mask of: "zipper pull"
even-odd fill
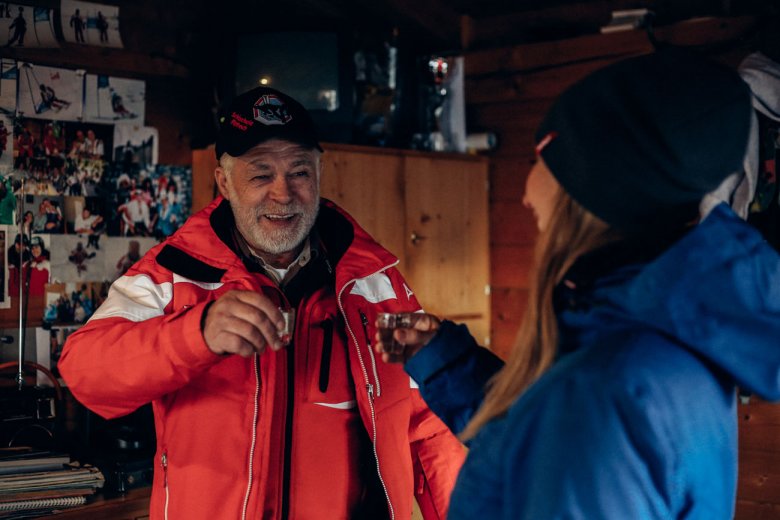
[[[366,386],[367,392],[370,399],[372,402],[374,399],[374,388],[372,384],[368,383]]]
[[[371,339],[369,335],[368,327],[369,325],[369,321],[366,315],[360,310],[359,313],[361,320],[363,331],[367,346],[370,350],[371,344]]]
[[[168,483],[167,478],[167,468],[168,464],[167,457],[167,452],[165,452],[161,455],[161,459],[160,462],[163,469],[164,479],[164,486],[167,488]]]

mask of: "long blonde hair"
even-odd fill
[[[578,257],[622,238],[620,234],[603,221],[585,209],[570,197],[564,190],[559,188],[554,205],[555,209],[546,228],[537,238],[527,309],[523,318],[517,338],[505,366],[490,382],[484,402],[460,436],[462,440],[469,440],[489,421],[507,411],[518,396],[550,367],[557,353],[558,330],[553,305],[553,291]]]

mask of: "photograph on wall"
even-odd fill
[[[76,234],[84,237],[87,241],[87,245],[96,249],[100,249],[100,239],[105,230],[105,198],[101,197],[66,196],[64,211],[66,232],[69,234]]]
[[[105,165],[106,150],[111,150],[114,129],[109,125],[104,125],[40,120],[38,119],[17,119],[14,131],[15,135],[14,146],[16,151],[14,163],[14,168],[25,175],[24,193],[47,195],[68,195],[93,196],[98,194]]]
[[[190,167],[159,165],[150,169],[126,171],[114,163],[106,172],[105,186],[108,198],[108,235],[116,236],[154,237],[161,239],[175,232],[189,215],[191,204],[191,181],[192,175]]]
[[[50,279],[50,258],[49,237],[45,235],[22,236],[18,233],[14,233],[14,242],[7,247],[6,260],[8,268],[8,293],[11,298],[17,298],[20,293],[20,286],[26,287],[27,292],[25,297],[30,296],[35,297],[44,295],[46,285]],[[8,237],[12,234],[9,227]]]
[[[114,126],[113,144],[113,161],[127,172],[134,170],[144,170],[158,163],[158,145],[159,141],[158,130],[153,127],[147,127],[129,124],[118,124]]]
[[[121,276],[147,252],[159,242],[156,239],[147,237],[136,237],[132,238],[116,237],[106,237],[103,241],[105,242],[106,258],[106,272],[110,275],[107,279],[112,282]]]
[[[145,117],[145,81],[119,78],[103,75],[86,74],[85,86],[84,120],[88,122],[109,123],[122,123],[142,125]]]
[[[62,121],[78,121],[82,118],[84,72],[67,69],[37,65],[27,62],[19,62],[19,75],[17,101],[17,114],[20,116]]]
[[[7,255],[3,253],[0,257],[0,309],[5,309],[10,308],[10,301],[8,283],[8,279],[9,275],[8,270]],[[9,226],[1,225],[0,230],[0,251],[6,252],[7,248],[8,237],[12,230]]]
[[[89,45],[118,48],[123,47],[119,29],[119,8],[115,6],[72,0],[61,0],[61,23],[64,39],[68,42]]]
[[[56,37],[53,25],[53,10],[45,7],[37,7],[1,2],[0,7],[0,42],[6,47],[41,48],[59,47],[59,43]]]
[[[51,235],[51,280],[58,283],[96,281],[104,281],[107,277],[104,266],[105,262],[105,248],[96,249],[89,243],[87,238],[77,235]]]
[[[76,324],[82,324],[89,319],[100,304],[106,299],[109,283],[102,282],[86,282],[52,283],[47,285],[43,321],[54,330],[54,328],[64,328]],[[63,343],[59,343],[60,348]]]
[[[0,174],[8,174],[13,166],[13,119],[7,115],[0,113]]]
[[[80,327],[77,325],[64,325],[53,327],[49,326],[45,327],[35,327],[35,334],[36,362],[43,367],[49,370],[61,385],[64,384],[57,366],[62,353],[62,349],[67,338],[70,334]],[[51,386],[54,384],[45,373],[38,371],[36,384],[39,386]]]
[[[13,116],[16,112],[17,94],[18,68],[16,60],[7,58],[0,58],[0,113]]]
[[[17,197],[15,193],[13,178],[7,175],[0,175],[0,225],[11,225],[16,223],[15,216],[17,206]]]
[[[64,199],[60,196],[39,195],[25,194],[24,199],[25,210],[23,217],[25,222],[31,218],[31,223],[32,233],[47,234],[60,234],[65,232],[64,221]],[[32,212],[32,216],[28,215]]]

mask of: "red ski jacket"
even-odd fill
[[[387,505],[387,518],[409,520],[415,497],[426,520],[445,518],[451,489],[464,456],[464,448],[423,402],[415,385],[401,366],[378,361],[371,348],[376,312],[419,311],[419,303],[395,267],[398,259],[380,246],[341,209],[323,199],[316,227],[334,280],[300,301],[292,347],[277,352],[267,351],[249,358],[213,354],[203,340],[200,324],[205,305],[230,289],[259,291],[283,306],[286,297],[265,275],[252,271],[228,245],[226,230],[232,221],[229,204],[220,197],[189,219],[179,231],[153,249],[111,286],[107,299],[84,326],[68,337],[58,368],[77,400],[106,419],[122,416],[152,401],[157,439],[150,519],[354,519],[366,467],[356,461],[366,459]]]

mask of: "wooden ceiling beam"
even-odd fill
[[[461,48],[461,15],[440,0],[428,0],[424,1],[414,0],[385,0],[386,4],[401,17],[414,23],[443,44],[448,49],[457,50]]]

